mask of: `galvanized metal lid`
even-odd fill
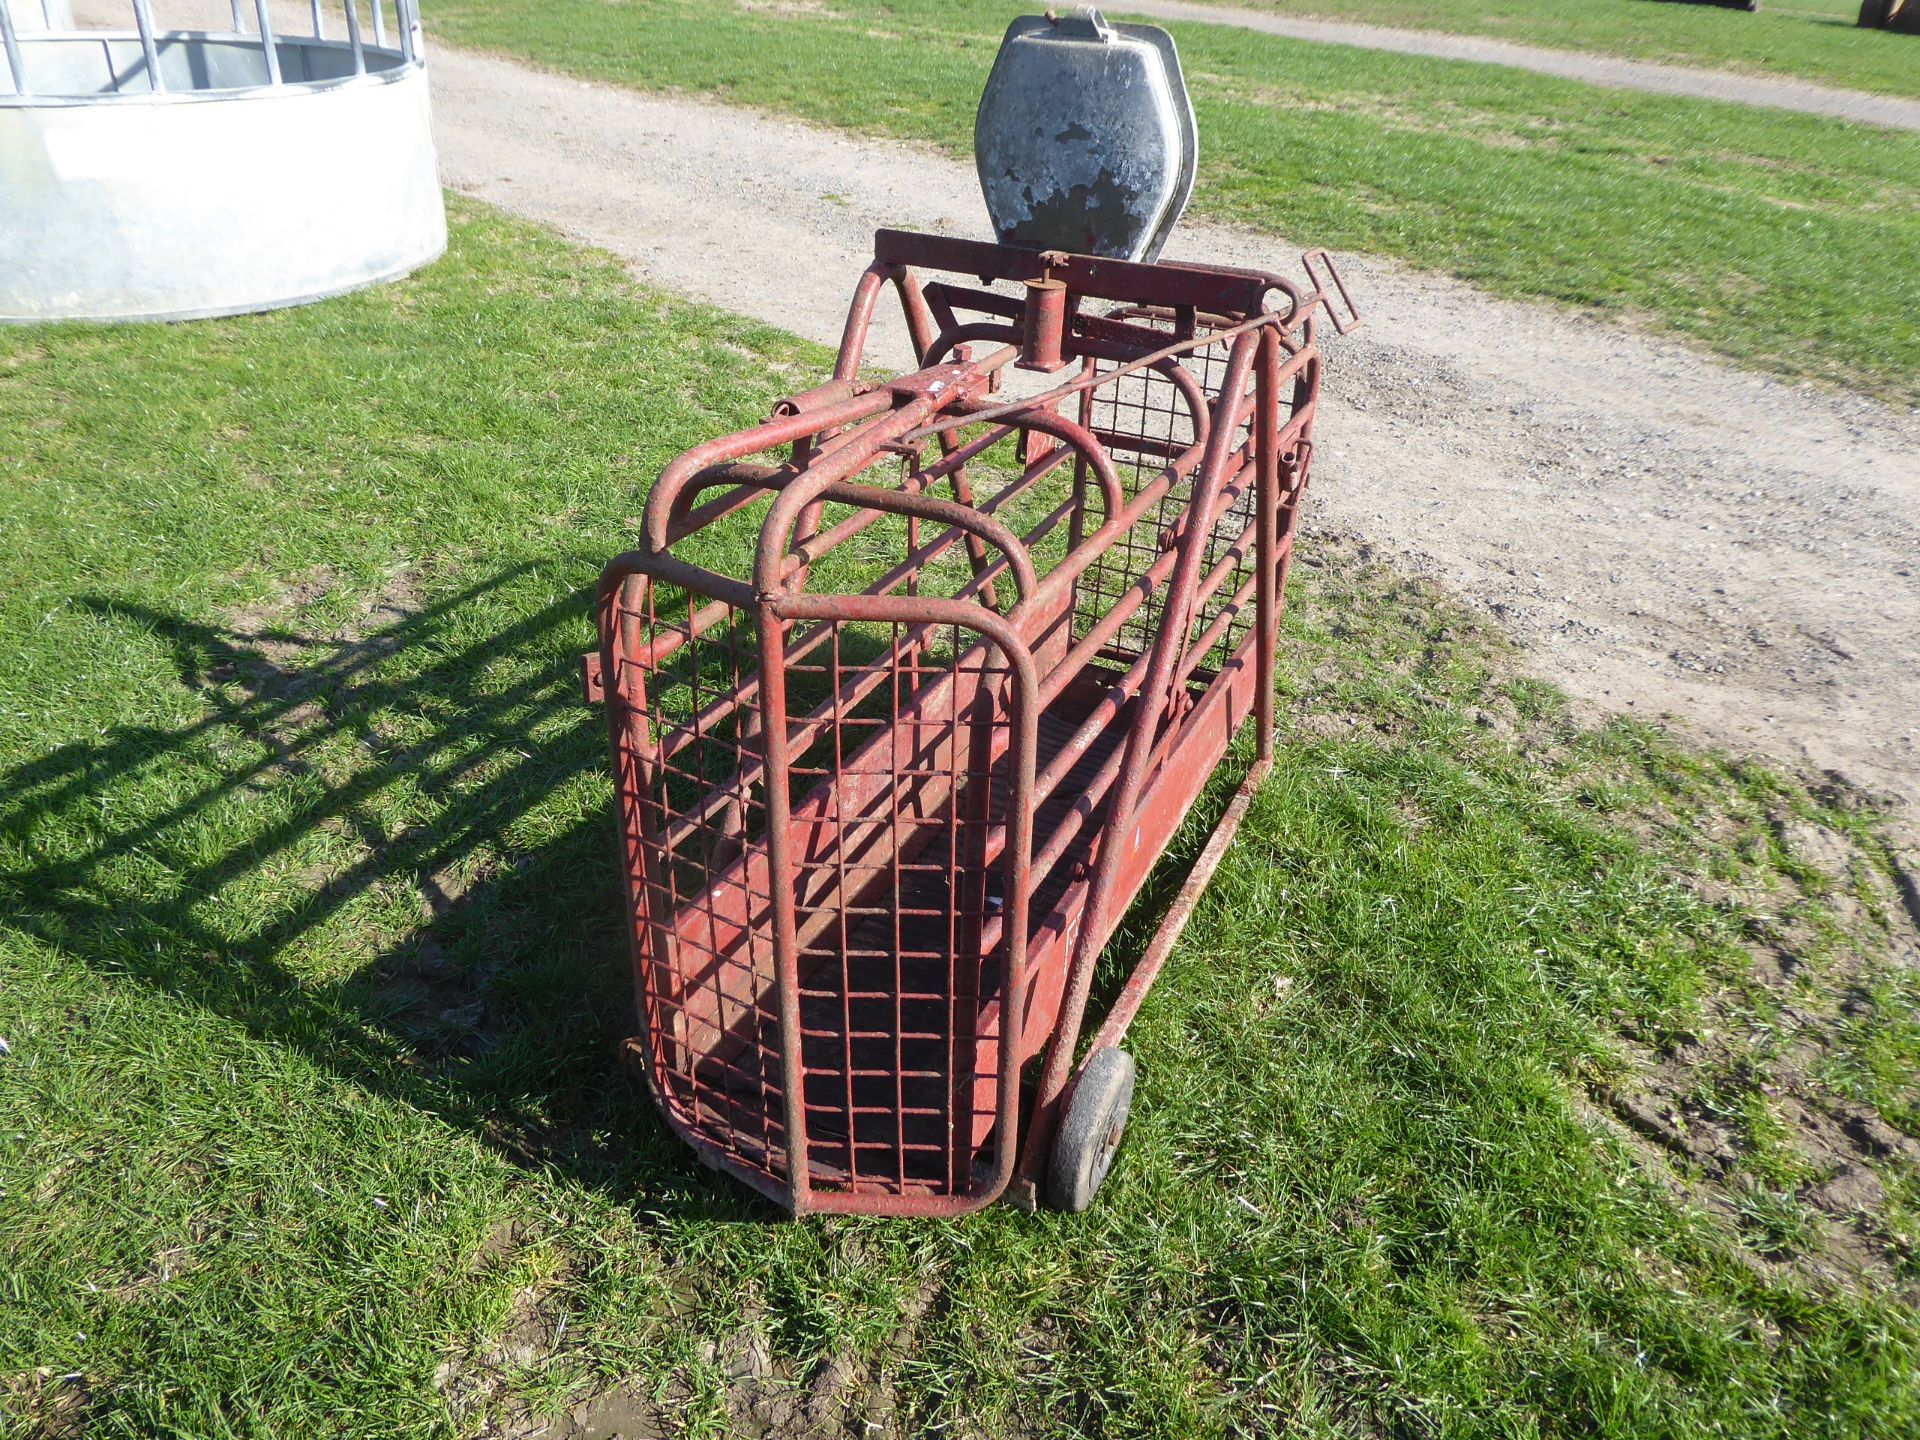
[[[1192,192],[1197,154],[1195,122],[1172,36],[1156,26],[1108,23],[1096,9],[1082,7],[1069,16],[1023,16],[1008,26],[976,115],[976,164],[996,236],[1002,243],[1132,260],[1156,259]]]

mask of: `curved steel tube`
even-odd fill
[[[867,419],[891,408],[894,396],[884,390],[875,390],[822,408],[778,417],[743,432],[709,441],[680,455],[663,470],[648,497],[643,520],[643,539],[647,548],[659,553],[668,549],[670,521],[674,501],[681,488],[701,472],[721,463],[737,460],[804,439],[826,429]]]
[[[1009,527],[993,516],[974,507],[919,493],[890,490],[844,481],[820,487],[814,498],[934,521],[982,537],[1006,554],[1022,600],[1030,599],[1038,586],[1027,548]],[[791,552],[787,560],[787,574],[804,568],[814,557]]]

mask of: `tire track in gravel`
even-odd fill
[[[1402,569],[1433,576],[1499,618],[1529,651],[1536,671],[1600,708],[1650,716],[1670,713],[1727,747],[1839,772],[1858,784],[1920,801],[1920,416],[1871,401],[1741,372],[1683,346],[1563,312],[1490,298],[1464,285],[1381,262],[1352,260],[1347,273],[1369,315],[1366,329],[1331,346],[1313,520],[1354,534]],[[837,340],[854,283],[879,225],[983,236],[985,220],[971,168],[920,147],[868,141],[702,101],[639,94],[443,48],[432,59],[442,169],[451,186],[621,255],[645,279],[830,344]],[[1294,272],[1298,247],[1275,237],[1191,223],[1177,230],[1170,255]],[[905,363],[904,338],[887,331],[881,361]]]

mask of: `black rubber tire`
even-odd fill
[[[1071,1214],[1088,1210],[1108,1172],[1123,1137],[1135,1087],[1136,1064],[1126,1052],[1108,1047],[1094,1053],[1086,1062],[1055,1135],[1048,1166],[1046,1196],[1051,1207]]]
[[[1883,28],[1887,21],[1891,0],[1863,0],[1859,13],[1857,23],[1860,28]]]

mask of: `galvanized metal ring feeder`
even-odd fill
[[[435,258],[447,243],[416,0],[371,1],[364,14],[353,0],[309,7],[307,34],[277,34],[266,0],[233,0],[224,30],[161,29],[148,0],[131,0],[129,29],[75,29],[63,0],[0,0],[0,321],[173,320],[240,313],[297,304],[395,278]]]

